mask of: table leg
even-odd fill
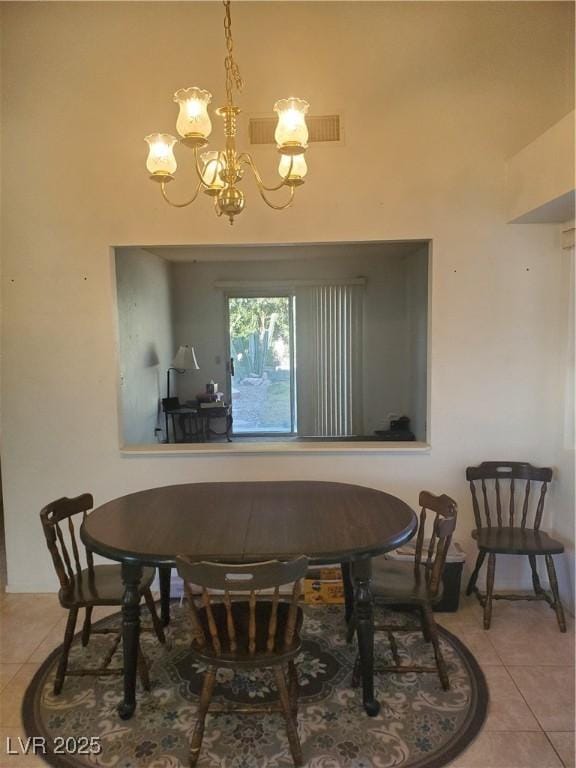
[[[160,592],[161,619],[163,626],[168,626],[170,622],[170,598],[171,576],[171,566],[160,566],[158,569],[159,574]]]
[[[341,562],[341,568],[343,583],[345,606],[345,618],[346,624],[348,624],[352,616],[354,605],[354,588],[352,583],[351,570],[351,566],[349,562]]]
[[[126,720],[132,717],[136,706],[136,695],[135,697],[139,646],[140,620],[140,583],[142,575],[142,566],[138,563],[122,562],[122,580],[125,587],[122,608],[122,626],[124,669],[124,700],[118,705],[118,712],[121,719]]]
[[[364,708],[367,714],[372,717],[376,716],[381,708],[374,695],[374,647],[373,602],[370,585],[371,573],[371,559],[363,559],[352,562],[352,575],[355,588],[355,609],[357,629],[358,645],[362,683]]]

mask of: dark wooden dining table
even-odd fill
[[[91,551],[121,563],[125,590],[122,609],[124,669],[124,697],[118,708],[120,718],[129,719],[135,711],[137,664],[140,625],[139,588],[143,566],[157,566],[165,580],[180,553],[193,560],[231,563],[254,562],[270,559],[288,559],[304,554],[315,564],[339,563],[349,569],[353,582],[364,709],[368,715],[375,716],[380,708],[374,694],[372,596],[370,587],[371,558],[396,548],[411,538],[417,527],[416,514],[405,502],[385,492],[351,484],[314,481],[266,481],[202,483],[165,486],[141,491],[112,500],[93,510],[81,527],[81,540]]]

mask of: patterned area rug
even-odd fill
[[[356,648],[346,645],[342,607],[323,606],[306,608],[303,651],[298,660],[301,690],[298,724],[306,765],[312,768],[437,768],[445,765],[470,744],[485,719],[488,696],[484,677],[470,652],[452,634],[440,629],[442,648],[449,668],[451,691],[442,691],[436,674],[379,674],[376,679],[376,692],[382,708],[378,717],[368,718],[362,710],[360,689],[350,688]],[[190,659],[188,649],[190,641],[185,610],[173,605],[169,650],[161,647],[151,633],[143,633],[143,647],[151,666],[152,690],[147,693],[138,688],[138,707],[132,720],[120,721],[115,710],[122,696],[121,677],[67,677],[61,696],[53,696],[52,687],[59,651],[55,651],[42,666],[29,686],[24,703],[24,720],[28,736],[44,736],[50,745],[56,737],[66,737],[73,751],[75,743],[69,737],[97,737],[101,754],[47,755],[48,764],[59,767],[80,766],[115,768],[181,768],[188,765],[188,749],[204,669]],[[281,715],[225,714],[208,715],[199,766],[219,768],[289,768],[292,764]],[[277,696],[271,677],[266,671],[239,676],[221,669],[215,694],[220,703],[268,702]],[[417,630],[397,634],[400,653],[406,663],[434,665],[431,647]],[[70,666],[99,666],[110,636],[94,636],[85,649],[76,638],[70,656]],[[379,634],[375,648],[381,663],[391,663],[385,637]],[[120,624],[118,614],[99,623],[110,626]],[[122,653],[117,651],[111,665],[122,665]]]

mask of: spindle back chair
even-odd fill
[[[541,527],[548,486],[553,476],[552,469],[535,467],[526,462],[505,462],[489,461],[466,469],[466,476],[470,486],[476,529],[471,533],[478,543],[479,553],[467,589],[467,594],[475,593],[484,609],[484,629],[490,629],[492,613],[492,601],[496,599],[519,600],[545,600],[555,611],[560,630],[567,631],[562,605],[559,596],[553,556],[564,551],[562,543],[551,538]],[[497,555],[527,555],[531,568],[534,594],[494,594],[495,563]],[[551,596],[541,587],[536,559],[539,555],[544,557],[549,579]],[[486,593],[482,594],[476,585],[479,573],[487,554],[488,556]]]
[[[266,707],[253,707],[244,711],[255,712],[281,711],[284,716],[291,753],[295,765],[302,765],[302,754],[297,732],[297,711],[298,683],[294,660],[301,648],[300,633],[303,617],[298,601],[301,593],[301,583],[308,567],[308,559],[302,556],[288,562],[271,561],[253,564],[233,565],[203,562],[195,563],[180,555],[177,559],[178,572],[183,579],[190,615],[192,634],[192,655],[207,665],[199,706],[198,717],[191,743],[190,762],[193,767],[198,759],[218,668],[227,667],[239,671],[260,667],[272,669],[279,695],[279,703]],[[286,599],[282,599],[280,588],[289,584],[293,585]],[[194,594],[195,587],[202,589],[199,596]]]
[[[91,628],[92,611],[95,606],[121,606],[124,592],[120,565],[95,565],[92,553],[77,540],[80,526],[93,506],[92,494],[86,493],[74,498],[61,498],[45,506],[40,513],[41,522],[48,547],[60,583],[59,598],[60,604],[69,611],[60,660],[54,683],[54,692],[57,696],[61,691],[66,675],[97,675],[122,674],[122,669],[107,669],[121,638],[120,631],[110,628]],[[67,669],[69,653],[74,636],[78,613],[81,608],[85,608],[85,617],[80,641],[84,647],[88,644],[91,634],[115,634],[114,640],[99,669]],[[152,617],[153,628],[160,642],[165,643],[164,633],[157,615],[150,587],[154,577],[154,568],[144,568],[140,589]],[[145,658],[139,653],[139,670],[144,687],[149,688],[148,673]],[[79,523],[77,527],[73,524],[76,517]]]
[[[94,581],[94,563],[92,553],[83,547],[78,546],[73,518],[77,515],[81,515],[80,525],[86,519],[88,511],[93,508],[93,498],[91,494],[86,493],[74,498],[61,498],[44,507],[40,514],[42,524],[47,543],[60,584],[63,598],[73,592],[76,584],[81,580],[82,572],[86,566],[88,573],[89,581]],[[61,524],[65,524],[68,534],[68,547],[65,533],[62,531]],[[85,566],[81,562],[80,550],[85,552]],[[69,546],[74,557],[70,557]]]
[[[415,583],[419,583],[423,577],[426,582],[429,601],[434,602],[438,596],[447,556],[456,522],[457,512],[457,506],[455,501],[445,494],[437,496],[427,491],[422,491],[419,495],[419,504],[421,508],[418,530],[416,540],[414,564],[414,575]],[[426,547],[424,542],[427,520],[427,515],[429,511],[434,513],[431,536]]]
[[[379,557],[373,559],[372,591],[375,603],[379,605],[416,611],[425,640],[432,643],[436,666],[430,666],[402,663],[394,634],[398,632],[414,632],[413,622],[403,625],[384,623],[374,623],[374,631],[386,632],[394,664],[378,667],[377,672],[410,673],[416,672],[421,673],[437,672],[443,689],[449,689],[449,677],[440,647],[438,633],[433,614],[433,604],[441,598],[442,580],[446,559],[457,520],[457,503],[445,494],[438,496],[423,490],[419,495],[420,513],[413,563]],[[429,512],[434,513],[430,540],[425,543],[425,537]],[[352,640],[356,624],[354,612],[348,626],[348,642]],[[352,681],[354,686],[358,685],[360,676],[359,658],[357,658]]]

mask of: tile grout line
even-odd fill
[[[50,628],[46,634],[42,638],[38,644],[34,646],[34,648],[29,655],[24,663],[36,663],[30,661],[32,657],[38,649],[47,638],[48,636],[55,628],[60,622],[62,618],[59,618]]]
[[[532,715],[538,726],[540,732],[545,733],[544,729],[539,719],[536,714],[532,709],[529,704],[510,672],[510,671],[506,665],[504,665],[504,668],[513,685],[526,705],[529,711]]]
[[[14,673],[10,678],[4,685],[0,686],[0,696],[8,686],[13,679],[18,673],[22,667],[25,662],[18,662],[14,663],[10,662],[0,662],[0,666],[16,666],[17,668]]]
[[[504,660],[498,652],[496,648],[496,647],[492,641],[489,636],[489,630],[483,630],[486,634],[486,638],[489,642],[490,646],[493,650],[495,655],[499,660],[502,666],[504,666],[507,670],[507,666]]]
[[[517,684],[510,672],[508,668],[509,667],[505,667],[507,672],[510,676],[515,686],[541,729],[543,733],[545,733],[548,740],[549,741],[548,733],[543,726],[540,721],[537,714],[532,709],[528,701]],[[524,667],[529,668],[533,668],[543,666],[535,664],[533,665],[512,665],[517,668]],[[557,667],[564,668],[568,665],[556,664],[558,665],[545,665],[551,667],[555,666]],[[552,745],[556,753],[557,751],[553,744]],[[563,766],[564,764],[561,758],[560,758]]]
[[[556,747],[550,738],[548,734],[548,732],[544,731],[544,733],[548,742],[552,747],[560,762],[563,767],[564,768],[569,768],[563,760]]]
[[[14,662],[21,665],[29,663],[36,663],[30,661],[31,658],[51,632],[54,630],[58,623],[63,619],[61,615],[53,624],[51,624],[45,635],[43,635],[40,641],[33,648],[33,649],[23,662]],[[2,612],[1,605],[0,606],[0,613]],[[4,662],[7,663],[13,663],[11,662]]]
[[[505,666],[506,670],[524,702],[533,716],[542,732],[546,733],[536,713],[532,709],[529,703],[511,674],[511,673],[507,666]],[[532,666],[537,666],[536,664]]]

